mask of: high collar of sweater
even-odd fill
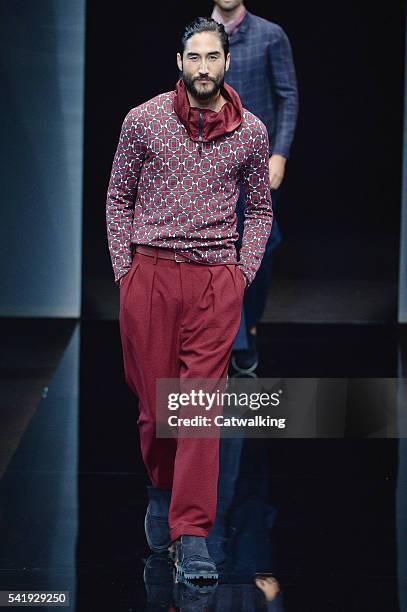
[[[176,85],[174,96],[174,109],[180,120],[186,128],[191,140],[199,141],[200,116],[202,116],[202,141],[207,142],[219,137],[236,129],[242,123],[243,117],[243,107],[239,96],[235,90],[229,85],[224,83],[221,89],[221,93],[226,101],[222,107],[218,112],[208,109],[203,109],[189,106],[190,105],[184,81],[181,78]]]

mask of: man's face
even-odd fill
[[[214,2],[218,7],[224,11],[230,11],[236,8],[243,3],[244,0],[214,0]]]
[[[178,52],[177,59],[178,67],[182,73],[183,80],[188,91],[196,98],[202,100],[206,100],[212,97],[219,91],[223,84],[225,71],[229,68],[230,58],[230,54],[227,55],[226,61],[220,38],[216,32],[201,32],[190,37],[187,42],[182,57]]]

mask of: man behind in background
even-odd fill
[[[223,24],[229,36],[231,52],[231,61],[229,70],[225,75],[225,81],[237,91],[244,107],[261,119],[268,131],[270,151],[269,163],[270,185],[272,192],[273,210],[275,214],[286,165],[294,135],[298,111],[297,81],[290,42],[284,30],[278,25],[251,13],[245,8],[243,0],[214,0],[215,4],[212,17],[216,22]],[[258,357],[256,345],[257,325],[264,312],[271,279],[271,254],[281,240],[279,229],[275,216],[272,230],[261,265],[252,284],[245,294],[241,323],[233,349],[232,364],[237,371],[242,373],[254,371],[258,364]],[[242,188],[237,207],[239,233],[242,237],[244,219],[245,195]]]

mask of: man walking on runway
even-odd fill
[[[267,127],[270,147],[269,156],[270,187],[272,192],[274,219],[272,231],[266,246],[265,253],[254,282],[245,294],[244,304],[239,332],[232,348],[232,365],[239,373],[249,373],[255,370],[259,362],[257,347],[257,326],[263,315],[271,282],[272,253],[282,240],[276,217],[276,206],[279,202],[282,183],[295,131],[298,112],[298,94],[296,74],[290,41],[281,26],[251,13],[245,8],[243,0],[214,0],[214,9],[211,17],[224,26],[229,37],[232,59],[230,69],[225,78],[226,82],[236,90],[244,106],[258,117]],[[238,230],[241,235],[244,220],[245,194],[243,188],[237,204]],[[236,246],[240,249],[240,239]]]
[[[116,284],[120,285],[120,328],[126,382],[139,398],[139,425],[141,453],[151,482],[145,525],[147,541],[152,551],[163,551],[173,546],[179,578],[187,583],[199,579],[217,580],[217,569],[207,551],[206,538],[214,520],[216,508],[219,438],[156,438],[156,379],[226,379],[232,345],[239,326],[244,291],[254,280],[273,224],[268,169],[268,137],[266,128],[259,119],[243,108],[238,95],[223,79],[230,62],[228,37],[223,27],[211,19],[198,18],[185,29],[177,62],[181,75],[174,91],[166,92],[130,110],[124,120],[114,160],[108,189],[106,211],[108,243]],[[235,242],[238,238],[235,209],[241,181],[246,192],[246,219],[239,262],[236,257]]]

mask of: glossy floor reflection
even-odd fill
[[[260,610],[406,612],[407,454],[404,440],[388,439],[254,439],[221,441],[224,470],[220,480],[223,496],[213,534],[222,561],[218,589],[203,598],[174,582],[167,558],[150,556],[143,532],[147,478],[140,458],[137,428],[137,402],[124,383],[118,322],[24,321],[24,338],[19,332],[21,321],[4,319],[0,322],[7,339],[1,349],[2,376],[0,516],[0,589],[70,590],[72,610],[213,610],[225,612]],[[262,325],[260,377],[395,377],[405,375],[406,331],[398,327]],[[270,605],[253,580],[257,572],[274,572],[283,591]]]

